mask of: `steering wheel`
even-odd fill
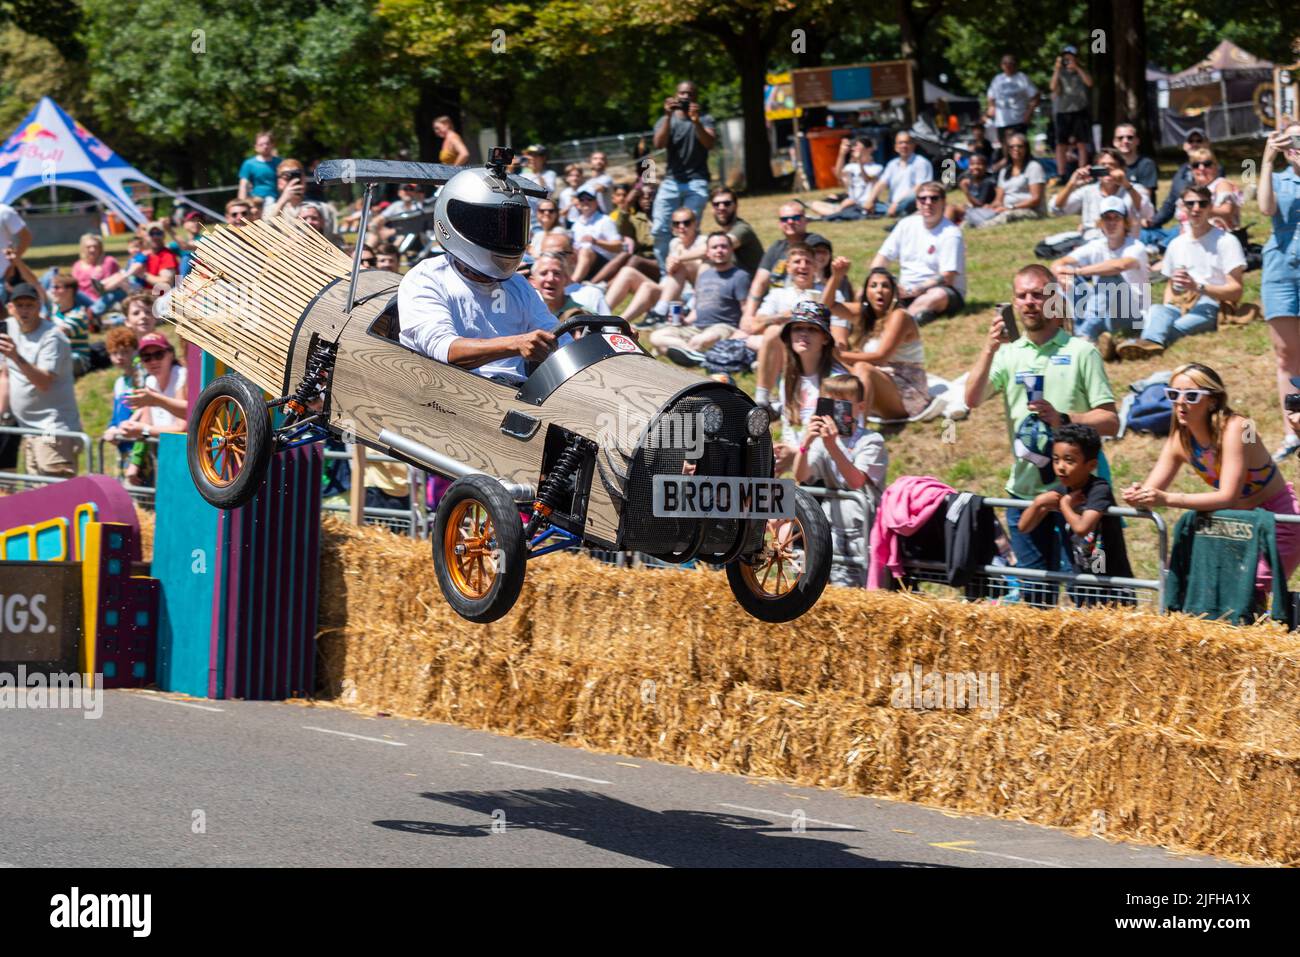
[[[631,325],[626,319],[616,316],[597,316],[590,314],[585,314],[573,317],[559,324],[551,331],[557,340],[563,335],[579,328],[598,329],[611,326],[618,326],[636,341],[637,337]],[[531,377],[543,361],[529,360],[525,362],[524,373],[525,377]]]

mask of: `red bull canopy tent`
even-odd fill
[[[147,218],[131,197],[124,184],[128,180],[140,182],[175,198],[178,194],[145,175],[124,160],[48,97],[43,97],[0,147],[0,202],[10,204],[27,193],[52,186],[72,188],[89,194],[106,205],[134,228]],[[187,198],[185,202],[220,220],[224,218]]]

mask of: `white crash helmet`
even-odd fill
[[[439,189],[434,205],[435,231],[438,240],[445,252],[471,270],[498,280],[505,280],[515,273],[527,247],[531,214],[529,202],[518,188],[484,168],[470,168],[457,173]]]

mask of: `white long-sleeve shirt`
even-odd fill
[[[557,324],[539,295],[523,277],[517,274],[502,282],[480,283],[468,280],[453,266],[451,256],[445,255],[419,263],[402,277],[398,292],[400,343],[438,361],[447,362],[451,344],[457,339],[488,339],[516,335],[539,329],[551,331]],[[486,377],[499,374],[523,376],[523,357],[515,356],[490,361],[470,371]]]

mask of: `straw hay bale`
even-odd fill
[[[1187,618],[1120,611],[1045,611],[830,588],[810,614],[784,627],[756,622],[738,609],[720,573],[685,570],[632,571],[559,554],[532,565],[518,606],[491,627],[468,624],[452,614],[438,592],[428,545],[327,518],[322,549],[321,666],[325,693],[349,705],[722,770],[898,798],[1270,862],[1300,863],[1300,672],[1295,638],[1275,627],[1240,628]],[[968,710],[917,710],[893,705],[894,677],[919,665],[924,672],[996,673],[1000,679],[996,714]]]

